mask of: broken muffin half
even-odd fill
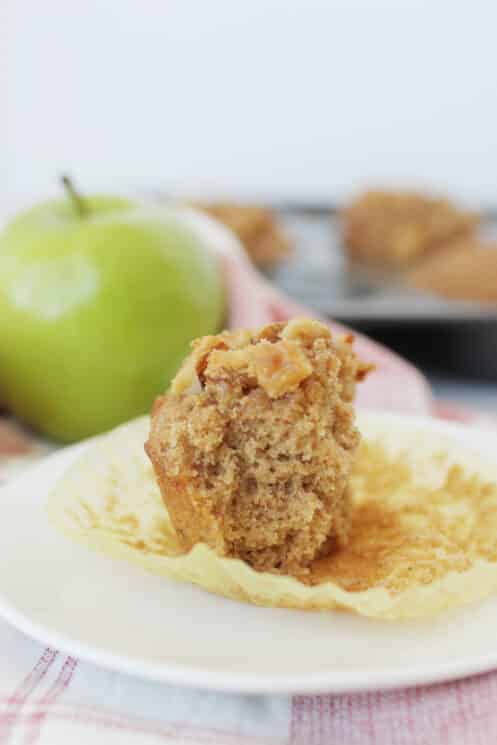
[[[346,487],[360,435],[354,425],[353,400],[357,381],[363,378],[370,367],[361,363],[352,351],[352,337],[334,338],[326,325],[316,321],[302,319],[268,325],[257,331],[240,330],[197,339],[167,393],[154,403],[150,435],[145,447],[152,462],[163,498],[181,543],[186,551],[197,543],[206,543],[221,555],[240,558],[259,570],[277,571],[297,575],[304,573],[312,560],[332,550],[334,545],[346,542],[349,525],[349,500]]]

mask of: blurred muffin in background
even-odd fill
[[[485,303],[497,303],[497,243],[486,243],[476,240],[466,240],[450,247],[450,248],[426,259],[408,273],[407,282],[411,287],[450,299],[480,302]]]
[[[472,213],[461,211],[446,199],[432,198],[413,191],[394,191],[372,190],[362,194],[343,211],[343,242],[351,258],[365,263],[400,268],[404,268],[421,258],[438,250],[450,242],[472,236],[479,223],[479,217]]]
[[[290,242],[275,214],[270,210],[261,206],[224,202],[194,202],[192,206],[203,211],[223,223],[235,233],[241,241],[254,264],[263,269],[268,269],[274,266],[287,257],[290,251]]]

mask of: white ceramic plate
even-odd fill
[[[84,443],[52,455],[0,492],[0,614],[19,629],[45,643],[105,667],[161,681],[235,692],[333,692],[384,688],[444,680],[484,671],[497,665],[497,598],[440,618],[433,622],[377,622],[343,613],[314,613],[254,607],[214,596],[194,587],[176,584],[80,547],[57,533],[48,522],[44,508],[49,490],[85,447]],[[416,423],[451,435],[466,444],[496,457],[497,436],[481,431],[473,431],[428,420]]]

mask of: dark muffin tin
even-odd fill
[[[392,274],[375,271],[349,263],[342,249],[339,218],[336,210],[326,205],[294,205],[277,205],[281,218],[293,240],[294,250],[292,256],[271,273],[272,280],[289,294],[325,316],[339,320],[366,333],[393,348],[416,363],[446,372],[497,380],[497,306],[450,301],[406,289],[399,278]],[[496,221],[488,215],[485,227],[487,234],[495,233]]]

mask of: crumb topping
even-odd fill
[[[372,190],[363,194],[348,207],[343,213],[344,243],[351,256],[364,262],[403,267],[451,242],[467,237],[474,233],[479,221],[478,215],[460,210],[447,200],[433,198],[414,192],[407,191],[403,192]]]

